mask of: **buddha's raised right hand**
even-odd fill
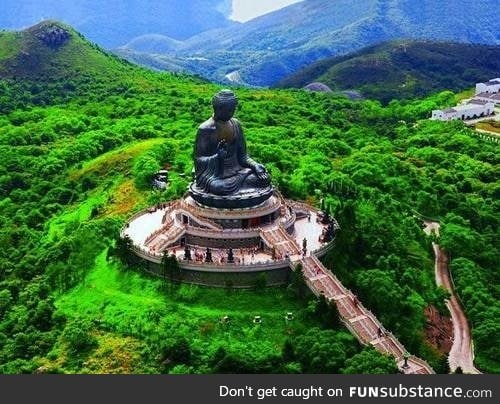
[[[228,153],[227,148],[227,144],[225,140],[220,140],[217,147],[217,154],[220,159],[224,159],[227,157]]]

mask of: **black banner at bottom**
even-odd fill
[[[153,376],[139,375],[104,375],[100,376],[80,375],[20,375],[12,376],[2,375],[0,379],[0,400],[5,403],[53,403],[84,402],[89,404],[100,403],[190,403],[293,403],[301,402],[314,403],[343,403],[372,402],[385,403],[406,401],[418,403],[491,402],[499,402],[498,387],[500,380],[499,375],[443,375],[421,376],[391,375],[157,375]]]

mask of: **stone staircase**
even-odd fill
[[[394,357],[400,370],[406,374],[434,374],[433,369],[424,361],[414,356],[407,355],[407,366],[405,366],[405,356],[406,350],[400,342],[391,333],[387,332],[374,315],[362,305],[350,290],[346,289],[338,279],[329,271],[323,265],[316,257],[310,256],[296,261],[301,263],[306,283],[315,295],[324,295],[327,300],[336,304],[341,318],[345,325],[357,338],[364,345],[371,345],[381,352]]]
[[[282,226],[276,226],[278,227],[266,228],[260,230],[260,236],[267,246],[270,249],[274,248],[277,253],[283,257],[287,255],[292,256],[300,255],[301,254],[300,250],[295,241],[286,231]]]
[[[180,226],[176,224],[172,224],[169,228],[168,225],[163,231],[157,234],[147,243],[147,247],[149,248],[151,252],[156,254],[161,253],[168,247],[176,244],[181,237],[185,234],[185,228]]]
[[[185,206],[181,206],[178,210],[181,214],[185,214],[186,216],[190,217],[195,221],[202,226],[204,226],[209,229],[216,230],[222,230],[222,226],[211,219],[205,218],[199,215],[194,209],[186,208]]]

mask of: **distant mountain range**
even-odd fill
[[[232,8],[232,0],[171,0],[165,1],[151,0],[1,0],[0,11],[0,27],[8,30],[26,28],[46,19],[56,19],[69,24],[82,33],[89,39],[104,47],[112,48],[121,46],[140,36],[154,34],[170,37],[176,40],[182,40],[211,29],[228,27],[239,24],[229,20]]]
[[[272,85],[313,62],[329,57],[343,55],[387,40],[410,39],[442,40],[469,43],[500,44],[500,20],[498,16],[498,0],[308,0],[304,1],[244,23],[205,32],[183,41],[172,41],[160,37],[135,39],[116,52],[133,61],[157,68],[181,70],[202,75],[213,80],[260,86]]]
[[[163,2],[159,0],[1,0],[0,28],[17,29],[30,26],[44,18],[54,18],[70,24],[89,39],[131,61],[161,70],[178,71],[199,75],[211,80],[236,84],[259,86],[272,86],[313,63],[328,58],[344,55],[385,41],[402,39],[435,40],[494,45],[500,45],[500,20],[498,16],[498,0],[305,0],[242,24],[229,20],[232,8],[232,0],[171,0]]]
[[[317,62],[279,82],[275,87],[303,87],[314,82],[320,82],[335,90],[359,90],[365,97],[387,102],[395,98],[401,99],[423,97],[432,92],[447,90],[459,91],[472,86],[477,82],[497,77],[500,72],[500,46],[464,44],[458,43],[422,41],[396,41],[365,48],[355,53],[344,56],[331,58]]]

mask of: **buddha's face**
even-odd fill
[[[235,100],[235,102],[219,104],[214,105],[214,116],[215,120],[222,121],[229,121],[234,115],[237,106],[237,102]]]

